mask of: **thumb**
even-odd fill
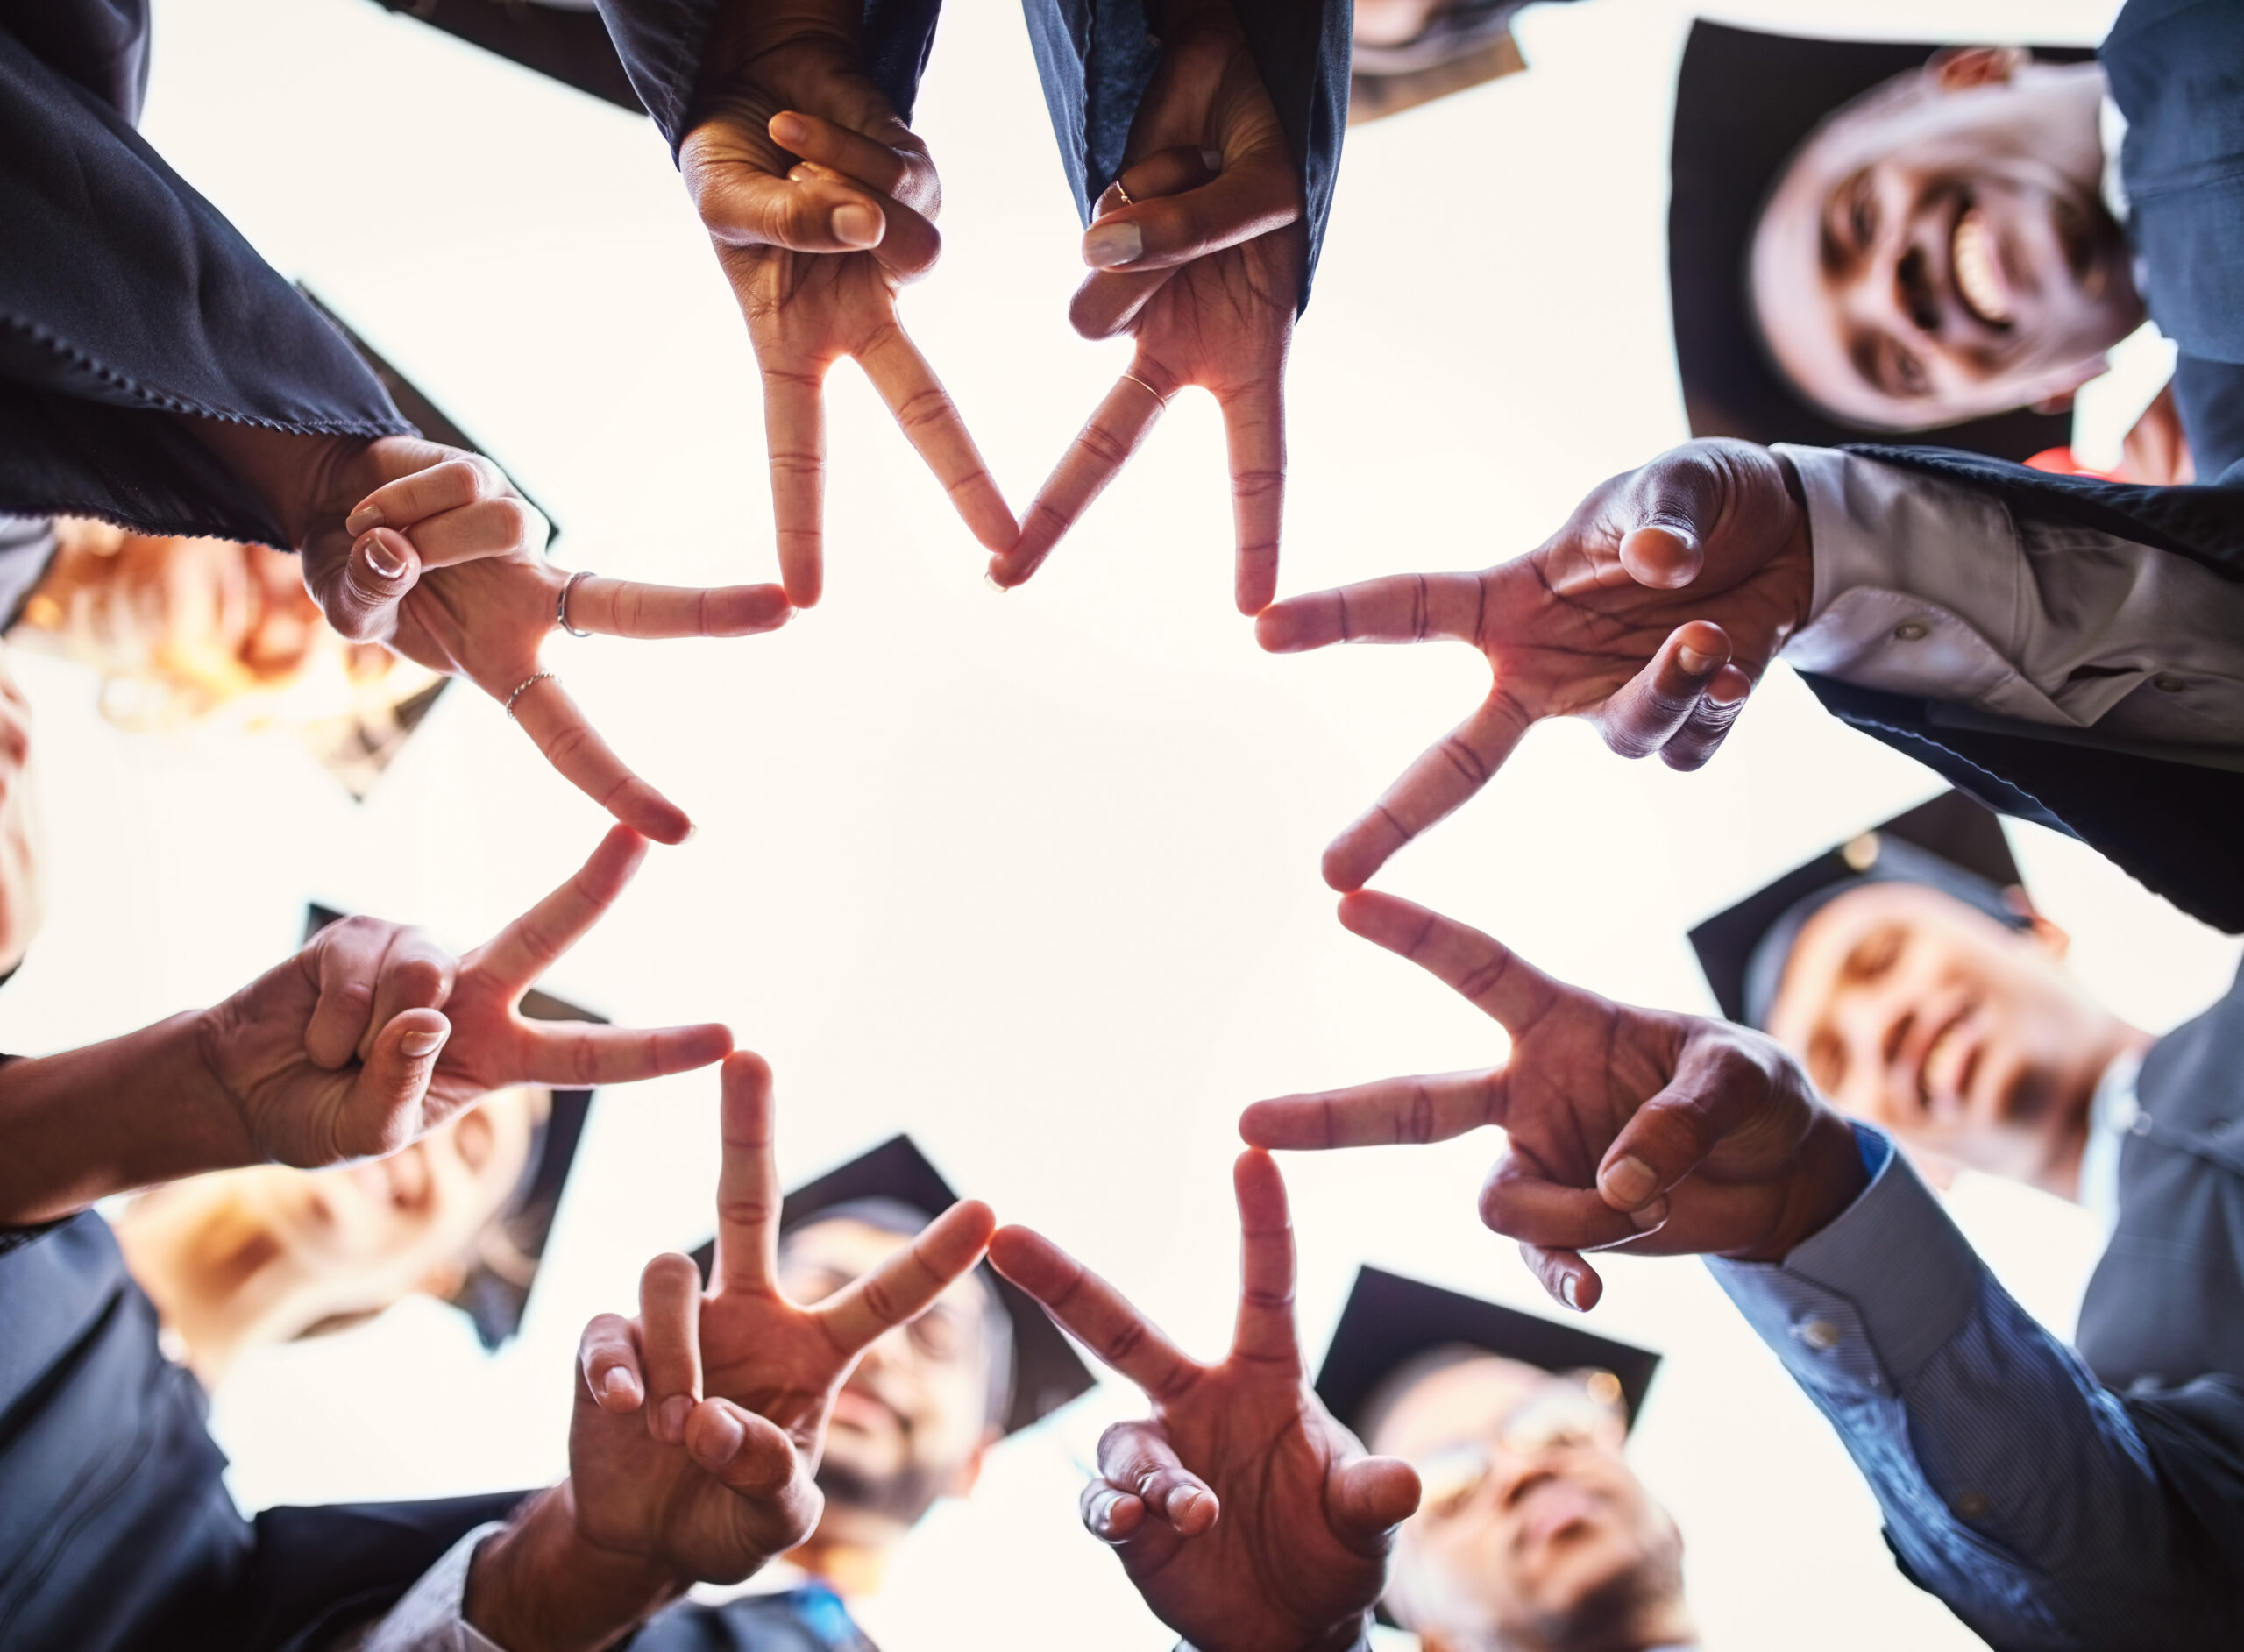
[[[1730,498],[1728,471],[1720,462],[1717,449],[1694,443],[1665,453],[1640,469],[1624,493],[1621,507],[1622,535],[1617,550],[1623,569],[1637,584],[1654,589],[1677,589],[1692,584],[1705,564],[1705,542],[1721,521]]]
[[[359,536],[339,560],[321,570],[307,564],[307,584],[332,627],[352,641],[385,641],[394,632],[396,606],[415,587],[422,566],[410,542],[394,529],[377,528]]]
[[[434,1009],[406,1010],[392,1018],[377,1035],[344,1106],[337,1145],[346,1158],[385,1154],[400,1150],[424,1132],[423,1105],[438,1056],[452,1028],[447,1017]]]
[[[1383,1546],[1392,1529],[1417,1509],[1422,1486],[1416,1471],[1405,1460],[1387,1457],[1366,1457],[1336,1469],[1328,1485],[1328,1507],[1336,1534],[1352,1548],[1367,1549]]]
[[[1689,1175],[1741,1122],[1766,1090],[1765,1078],[1748,1056],[1727,1039],[1695,1040],[1687,1046],[1667,1085],[1642,1104],[1616,1136],[1597,1172],[1597,1189],[1607,1206],[1630,1214],[1640,1230],[1647,1230],[1666,1218],[1666,1192]]]

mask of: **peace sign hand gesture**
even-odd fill
[[[1807,513],[1789,464],[1767,450],[1733,441],[1697,441],[1599,486],[1558,534],[1530,555],[1475,573],[1399,575],[1286,600],[1260,617],[1257,637],[1270,652],[1300,652],[1342,642],[1415,642],[1438,636],[1471,642],[1488,657],[1495,677],[1488,698],[1327,847],[1323,875],[1337,890],[1358,890],[1400,848],[1472,798],[1496,773],[1530,726],[1549,716],[1581,715],[1596,720],[1612,749],[1630,757],[1658,751],[1671,767],[1695,769],[1713,755],[1768,663],[1808,616],[1814,578]]]
[[[692,1580],[735,1582],[810,1535],[823,1506],[813,1481],[833,1401],[861,1354],[888,1330],[917,1317],[981,1258],[995,1221],[986,1205],[962,1200],[872,1272],[811,1307],[791,1302],[778,1287],[778,1232],[782,1198],[774,1157],[770,1070],[759,1056],[742,1052],[723,1065],[723,1141],[714,1265],[707,1294],[692,1258],[677,1253],[654,1258],[643,1273],[639,1316],[601,1315],[588,1326],[579,1351],[580,1379],[572,1434],[572,1477],[578,1528],[587,1542],[606,1551],[647,1557]]]
[[[714,1024],[650,1031],[525,1019],[516,1005],[550,965],[593,927],[624,890],[646,853],[645,842],[627,828],[614,827],[574,877],[480,947],[457,960],[415,928],[373,918],[350,918],[322,930],[299,954],[200,1017],[195,1037],[204,1066],[235,1119],[242,1142],[231,1163],[273,1161],[309,1167],[395,1152],[498,1088],[525,1083],[586,1086],[633,1081],[708,1065],[731,1049],[730,1032]]]
[[[1241,1117],[1241,1136],[1263,1149],[1315,1149],[1446,1140],[1485,1125],[1506,1130],[1509,1147],[1485,1184],[1480,1210],[1488,1226],[1522,1242],[1522,1252],[1555,1299],[1584,1311],[1596,1304],[1602,1281],[1580,1253],[1603,1248],[1667,1255],[1714,1252],[1741,1260],[1779,1260],[1845,1209],[1866,1179],[1850,1126],[1818,1097],[1800,1068],[1772,1040],[1726,1023],[1620,1005],[1546,976],[1490,937],[1409,902],[1373,891],[1344,898],[1340,919],[1349,929],[1417,963],[1466,996],[1512,1035],[1508,1061],[1490,1071],[1402,1079],[1253,1103]]]
[[[1114,1369],[1141,1386],[1154,1404],[1150,1419],[1110,1428],[1100,1444],[1100,1478],[1085,1488],[1081,1509],[1087,1528],[1112,1546],[1153,1612],[1201,1652],[1289,1652],[1356,1647],[1383,1587],[1393,1529],[1417,1507],[1417,1477],[1400,1460],[1364,1457],[1359,1443],[1326,1412],[1305,1379],[1292,1312],[1295,1261],[1285,1188],[1273,1160],[1254,1152],[1238,1159],[1234,1179],[1242,1228],[1242,1289],[1233,1346],[1215,1365],[1192,1361],[1110,1286],[1040,1235],[1019,1226],[1001,1229],[990,1244],[991,1263]]]
[[[927,150],[862,69],[855,8],[820,3],[771,18],[767,8],[734,7],[719,18],[704,113],[679,146],[680,170],[745,319],[761,371],[778,547],[785,594],[799,607],[813,606],[822,592],[823,378],[837,359],[853,358],[867,374],[980,542],[995,552],[1012,544],[1019,528],[948,393],[900,325],[895,301],[900,285],[927,274],[940,256],[940,183]]]

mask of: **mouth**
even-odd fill
[[[1977,1036],[1976,1003],[1965,1003],[1939,1029],[1917,1062],[1916,1089],[1928,1112],[1953,1112],[1966,1103],[1985,1053],[1985,1040]]]
[[[1954,284],[1964,308],[1984,325],[1999,330],[2007,328],[2015,318],[2015,310],[1993,229],[1979,207],[1969,206],[1959,215],[1951,234],[1950,265]]]
[[[866,1435],[886,1432],[905,1433],[908,1428],[902,1413],[884,1400],[856,1386],[845,1386],[836,1397],[830,1415],[830,1423]]]

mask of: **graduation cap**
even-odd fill
[[[1750,302],[1749,260],[1760,212],[1791,156],[1829,114],[1895,75],[1923,67],[1940,46],[1836,40],[1761,33],[1698,20],[1688,36],[1679,78],[1672,144],[1669,265],[1673,332],[1688,421],[1694,435],[1828,446],[1868,439],[1945,445],[2020,461],[2070,441],[2070,416],[2019,409],[1955,425],[1896,435],[1850,426],[1802,398],[1769,359]],[[2043,61],[2077,61],[2094,57],[2086,49],[2035,48]]]
[[[2031,920],[2021,899],[2022,880],[1998,817],[1961,792],[1950,791],[1817,856],[1691,931],[1689,939],[1725,1018],[1765,1027],[1793,946],[1808,918],[1841,894],[1873,883],[1909,883],[1933,888],[2013,928],[2028,928]]]
[[[535,1127],[524,1167],[509,1197],[478,1235],[474,1255],[458,1288],[446,1300],[468,1315],[485,1349],[494,1350],[517,1333],[588,1116],[594,1092],[586,1089],[549,1089],[549,1105],[544,1119]],[[534,1019],[605,1023],[605,1018],[543,991],[532,989],[521,1001],[521,1012]],[[308,905],[304,934],[306,941],[347,914],[316,903]]]
[[[1316,1391],[1333,1416],[1360,1436],[1369,1406],[1392,1375],[1419,1356],[1459,1344],[1557,1373],[1590,1372],[1611,1378],[1630,1427],[1638,1414],[1662,1356],[1567,1324],[1368,1266],[1360,1267],[1317,1378]]]
[[[898,1215],[913,1218],[915,1230],[956,1202],[958,1195],[908,1136],[900,1134],[784,1196],[779,1227],[783,1236],[817,1219],[864,1219],[888,1229]],[[993,1290],[1011,1327],[1011,1369],[1002,1432],[1010,1435],[1027,1427],[1092,1388],[1096,1379],[1038,1302],[983,1263],[976,1270],[985,1285]],[[692,1253],[706,1282],[714,1264],[714,1239]]]
[[[387,11],[404,14],[536,72],[637,114],[644,111],[603,22],[588,0],[575,4],[530,0],[377,0]]]
[[[1419,36],[1392,46],[1355,41],[1351,51],[1350,124],[1381,118],[1525,68],[1526,65],[1510,31],[1511,19],[1528,0],[1452,0],[1431,18]]]

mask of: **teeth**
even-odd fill
[[[2013,317],[1999,269],[1992,234],[1981,213],[1975,208],[1963,213],[1953,233],[1951,257],[1956,284],[1967,307],[1983,321],[1996,326],[2006,325]]]

